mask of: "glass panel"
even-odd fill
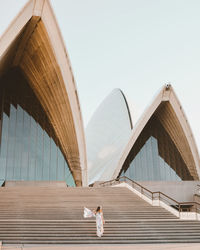
[[[73,174],[70,174],[67,179],[66,182],[68,186],[75,187],[75,183],[73,178],[72,175]]]
[[[160,180],[164,181],[168,180],[166,178],[166,172],[164,164],[164,160],[160,157],[159,158],[160,173],[160,177],[161,175]]]
[[[47,180],[46,181],[50,179],[50,175],[49,171],[50,165],[50,139],[46,132],[44,130],[44,157],[43,172],[43,180]]]
[[[147,159],[149,167],[149,174],[150,172],[149,180],[153,181],[154,177],[154,173],[153,158],[153,151],[151,142],[151,138],[150,137],[146,143],[146,145],[148,153],[148,157]]]
[[[16,108],[12,105],[11,104],[10,111],[9,127],[8,136],[8,146],[7,157],[6,174],[6,179],[10,180],[13,179],[13,173],[15,161],[15,135],[16,129],[15,131],[16,125]]]
[[[9,123],[9,117],[5,114],[7,113],[3,113],[2,131],[1,141],[2,139],[1,145],[1,149],[0,166],[0,177],[1,179],[5,179],[6,177],[6,167],[7,155],[8,139]]]
[[[35,180],[36,168],[36,153],[37,137],[37,125],[35,120],[31,117],[31,123],[30,140],[30,144],[29,161],[29,175],[28,179],[31,180]]]
[[[65,181],[69,175],[70,174],[71,174],[70,170],[69,170],[67,162],[65,160],[64,164],[65,172]]]
[[[63,155],[58,145],[54,130],[47,116],[35,95],[21,74],[21,73],[16,70],[13,72],[8,72],[7,76],[3,80],[1,93],[4,93],[4,98],[0,97],[0,123],[1,127],[0,132],[1,133],[0,138],[1,142],[0,147],[0,179],[13,180],[35,180],[39,181],[44,180],[57,180],[62,181],[69,179],[71,185],[75,185],[73,179]]]
[[[5,180],[4,179],[0,179],[0,187],[3,185]]]
[[[153,177],[152,177],[154,181],[159,180],[160,180],[160,171],[159,162],[158,151],[158,147],[157,140],[153,137],[149,138],[151,139],[152,155],[153,163]]]
[[[42,180],[43,168],[43,131],[39,125],[37,127],[37,140],[36,157],[36,180]]]
[[[50,180],[57,180],[57,147],[55,143],[51,137],[51,147],[50,152],[51,150],[50,161]]]
[[[23,129],[23,142],[22,157],[21,174],[21,179],[23,180],[27,180],[28,178],[28,171],[29,155],[30,137],[30,116],[24,111]]]
[[[141,171],[142,171],[141,175],[142,175],[144,180],[148,180],[148,168],[146,158],[146,146],[142,148],[141,153]]]
[[[21,174],[22,158],[22,154],[23,146],[22,139],[24,134],[23,127],[23,119],[24,113],[22,108],[18,105],[17,108],[17,114],[16,125],[16,129],[15,152],[15,160],[14,175],[13,179],[16,180],[20,180],[21,178]]]
[[[58,161],[57,176],[57,180],[63,181],[65,180],[64,165],[64,158],[60,150],[58,150]]]

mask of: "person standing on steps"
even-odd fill
[[[103,236],[104,230],[103,224],[105,224],[104,218],[103,215],[103,211],[101,206],[98,206],[95,212],[94,212],[96,219],[96,229],[97,229],[96,233],[98,237],[99,237]]]
[[[98,206],[96,210],[91,211],[91,210],[85,207],[84,208],[84,218],[95,217],[96,217],[96,229],[97,229],[96,233],[98,237],[101,237],[102,236],[104,231],[103,224],[105,224],[104,218],[103,215],[103,211],[101,206]]]

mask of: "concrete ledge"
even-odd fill
[[[5,187],[13,187],[20,186],[18,187],[23,186],[30,186],[47,187],[65,187],[67,186],[65,181],[6,181],[5,183]]]
[[[180,218],[179,215],[179,211],[178,211],[165,203],[163,201],[159,201],[159,206],[163,207],[165,209],[173,214],[179,218]]]
[[[61,246],[55,245],[54,246],[50,245],[37,246],[32,245],[18,246],[4,246],[3,245],[2,250],[49,250],[161,250],[159,249],[166,250],[199,250],[200,248],[200,244],[198,243],[178,243],[174,244],[143,244],[137,245],[139,244],[125,245],[91,245],[65,245]]]

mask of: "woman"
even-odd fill
[[[84,208],[84,218],[96,217],[96,225],[97,231],[96,233],[98,237],[101,237],[102,236],[104,231],[103,224],[105,224],[104,217],[103,219],[103,214],[102,207],[98,206],[96,210],[91,211],[91,210],[85,207]]]
[[[97,231],[96,233],[98,237],[101,237],[102,236],[104,231],[103,224],[105,224],[104,217],[103,219],[103,214],[102,207],[98,206],[96,210],[95,212],[94,210],[94,214],[96,218],[96,227]]]

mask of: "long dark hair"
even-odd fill
[[[96,212],[100,212],[101,208],[99,205],[96,210]]]

